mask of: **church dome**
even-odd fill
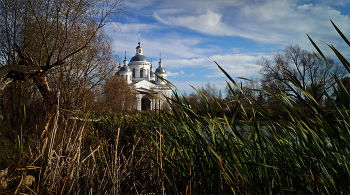
[[[164,68],[160,67],[158,67],[155,72],[156,73],[166,73],[166,70]]]
[[[130,62],[137,61],[144,61],[149,62],[146,56],[142,55],[135,55],[135,56],[131,58]]]
[[[124,66],[120,68],[120,72],[126,72],[126,71],[130,72],[131,70],[129,66]]]

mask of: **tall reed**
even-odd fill
[[[335,74],[334,78],[339,86],[333,88],[338,97],[342,97],[343,101],[337,102],[325,91],[327,97],[332,105],[332,112],[328,112],[315,100],[306,89],[302,88],[297,79],[289,75],[289,79],[308,101],[308,110],[299,106],[288,96],[282,93],[275,94],[267,89],[261,91],[275,98],[279,103],[279,108],[287,114],[282,115],[266,108],[258,102],[251,102],[234,79],[218,65],[221,70],[228,78],[233,85],[227,83],[230,90],[235,97],[235,105],[232,109],[224,107],[215,99],[215,104],[210,104],[205,95],[197,91],[201,95],[202,111],[187,102],[185,98],[178,94],[174,85],[173,87],[174,98],[166,100],[172,108],[172,112],[164,113],[163,118],[171,122],[163,123],[163,133],[162,153],[164,162],[163,169],[166,178],[174,193],[223,193],[246,194],[286,194],[290,193],[325,194],[348,194],[350,190],[350,144],[349,140],[350,132],[350,123],[349,111],[347,106],[350,101],[349,93]],[[350,66],[348,61],[330,44],[329,46],[350,73]],[[321,61],[328,63],[324,55],[310,37],[310,40],[318,52],[318,56]],[[349,42],[337,27],[333,24],[346,43],[350,46]],[[236,120],[235,116],[239,114],[243,116],[243,120]],[[262,122],[256,115],[261,116],[266,120]],[[226,115],[228,109],[231,114],[231,118]],[[240,93],[236,94],[234,88],[238,89]]]

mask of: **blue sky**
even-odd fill
[[[330,19],[339,27],[348,38],[350,37],[350,1],[332,1],[328,0],[306,1],[292,1],[272,0],[266,1],[250,0],[246,1],[240,0],[164,0],[160,1],[146,0],[126,0],[125,5],[129,13],[119,21],[107,23],[105,29],[113,40],[114,52],[123,59],[126,50],[128,60],[135,55],[135,48],[138,42],[139,33],[144,54],[149,60],[153,59],[153,65],[157,68],[160,52],[162,57],[163,67],[168,71],[168,80],[182,91],[189,92],[193,91],[190,85],[197,87],[208,82],[223,90],[227,79],[214,62],[215,61],[225,69],[233,78],[242,77],[251,78],[260,76],[257,73],[260,67],[255,63],[263,56],[269,56],[277,52],[282,52],[288,44],[299,44],[303,49],[314,50],[306,35],[310,36],[329,57],[336,58],[322,41],[334,45],[349,59],[350,53],[349,48],[337,33],[331,24]]]

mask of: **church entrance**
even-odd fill
[[[142,98],[141,103],[141,110],[149,110],[151,107],[151,101],[147,98]]]

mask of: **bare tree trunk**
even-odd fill
[[[15,44],[16,50],[21,60],[20,64],[24,64],[25,66],[34,67],[38,67],[37,70],[39,67],[39,71],[30,74],[34,81],[38,86],[38,88],[43,98],[46,111],[46,116],[52,115],[54,111],[58,101],[56,94],[56,92],[53,92],[50,88],[43,74],[45,70],[40,68],[40,66],[28,55],[23,51],[16,45]],[[46,70],[47,70],[51,67],[46,66]],[[59,63],[63,65],[64,62]],[[24,72],[22,72],[22,74],[27,74]]]
[[[47,130],[49,122],[54,114],[58,101],[57,93],[51,90],[43,74],[47,70],[53,67],[51,66],[40,67],[32,58],[23,51],[16,45],[15,45],[17,53],[21,60],[18,65],[8,65],[0,68],[0,101],[1,99],[1,95],[6,86],[12,82],[16,80],[25,80],[29,78],[33,78],[34,82],[38,85],[38,88],[43,98],[43,102],[45,110],[45,116],[44,120],[46,123],[45,128]],[[57,62],[54,66],[64,64],[64,62]],[[43,133],[47,132],[44,129]]]

